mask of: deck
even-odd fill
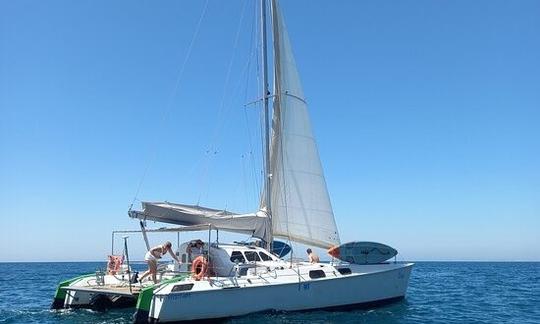
[[[138,293],[144,288],[139,285],[135,284],[131,286],[131,292],[129,286],[125,285],[104,285],[87,287],[69,286],[61,287],[60,289],[68,291],[77,291],[104,294],[108,295],[121,296],[136,297],[140,294]]]

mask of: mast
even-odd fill
[[[268,65],[267,52],[266,9],[266,0],[261,0],[260,4],[261,6],[261,49],[262,53],[263,95],[265,143],[264,142],[265,150],[264,169],[265,185],[264,190],[266,205],[266,212],[269,219],[270,229],[266,229],[270,232],[267,236],[266,248],[270,248],[273,237],[272,230],[272,220],[271,197],[271,179],[270,156],[271,135],[270,124],[270,109],[268,100],[270,95],[268,83]]]

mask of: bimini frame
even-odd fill
[[[142,233],[147,249],[148,251],[150,248],[146,233],[178,233],[177,240],[177,245],[179,249],[180,244],[179,239],[179,234],[182,232],[190,232],[203,231],[208,230],[208,245],[210,248],[211,240],[211,234],[212,230],[216,230],[216,244],[219,245],[219,229],[215,226],[211,224],[204,224],[188,226],[177,227],[173,227],[169,228],[165,227],[154,229],[146,229],[143,222],[140,222],[141,230],[113,230],[111,236],[111,255],[114,255],[114,246],[115,236],[118,234],[127,234]],[[127,241],[124,239],[125,249],[127,252]],[[209,263],[210,259],[210,252],[207,256]],[[128,256],[125,257],[129,260]]]

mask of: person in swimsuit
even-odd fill
[[[308,261],[311,263],[320,263],[320,261],[319,256],[312,251],[311,248],[308,248],[306,252],[307,252],[308,256]]]
[[[147,252],[146,252],[144,260],[147,262],[149,269],[139,278],[140,283],[147,275],[152,275],[152,279],[155,284],[157,284],[157,279],[156,277],[158,260],[162,258],[167,252],[179,263],[181,263],[177,256],[173,253],[172,248],[172,243],[168,241],[161,245],[152,248]]]

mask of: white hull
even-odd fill
[[[314,309],[334,308],[348,306],[356,306],[404,297],[407,289],[410,274],[413,264],[384,264],[382,265],[351,265],[352,274],[348,275],[306,280],[284,283],[276,283],[224,289],[220,288],[198,291],[156,293],[153,298],[148,319],[163,322],[219,318],[238,316],[256,312],[269,311],[298,311]]]

